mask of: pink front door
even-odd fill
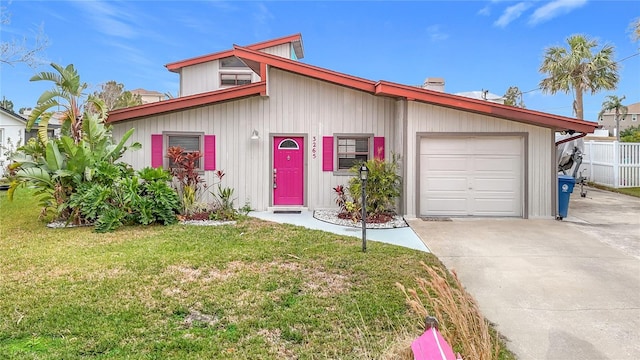
[[[273,205],[304,205],[303,191],[304,187],[304,137],[274,137],[273,182]]]

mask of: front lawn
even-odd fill
[[[367,253],[362,253],[358,238],[351,238],[289,225],[281,225],[248,218],[233,226],[206,227],[181,225],[121,228],[112,233],[97,234],[90,227],[49,229],[37,220],[39,209],[26,190],[18,190],[14,202],[8,202],[4,192],[0,193],[1,222],[0,229],[0,359],[75,359],[79,358],[178,359],[313,359],[398,358],[399,350],[406,350],[411,340],[420,335],[423,321],[408,309],[403,293],[394,285],[397,281],[414,288],[416,276],[425,276],[418,262],[441,266],[433,255],[371,241]]]

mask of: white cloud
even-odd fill
[[[266,5],[262,3],[257,3],[257,10],[252,13],[252,16],[254,20],[254,31],[256,38],[261,39],[265,39],[271,33],[270,22],[275,19],[274,15],[270,12]]]
[[[486,5],[486,6],[479,10],[477,14],[480,15],[485,16],[489,16],[491,14],[491,10],[489,5]]]
[[[97,30],[106,35],[130,39],[136,37],[137,33],[131,25],[124,20],[128,18],[132,20],[128,12],[124,11],[122,4],[119,3],[115,6],[110,3],[102,1],[81,1],[72,3],[82,8],[86,14],[90,22],[96,26]]]
[[[536,9],[529,19],[529,25],[535,25],[544,22],[556,17],[570,12],[575,9],[579,8],[583,6],[587,3],[587,0],[554,0]]]
[[[449,35],[440,30],[440,25],[430,25],[432,26],[427,27],[427,34],[432,42],[440,41],[445,40],[449,37]]]
[[[507,26],[507,25],[521,16],[523,12],[524,12],[531,7],[531,3],[521,2],[517,4],[507,7],[499,19],[494,22],[494,26],[503,28]]]

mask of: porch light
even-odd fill
[[[250,139],[253,140],[258,140],[260,139],[258,131],[255,129],[254,129],[251,134],[251,135]]]
[[[360,179],[363,181],[366,181],[368,177],[368,174],[369,170],[365,164],[363,164],[359,170]]]

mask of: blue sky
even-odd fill
[[[39,71],[49,71],[49,61],[64,65],[73,63],[92,92],[102,83],[112,80],[123,83],[127,89],[141,88],[178,94],[179,76],[166,70],[165,64],[230,48],[234,44],[245,45],[296,33],[302,33],[305,55],[302,62],[373,80],[386,80],[412,85],[419,85],[428,77],[444,77],[448,93],[483,90],[502,96],[510,85],[527,92],[523,97],[527,108],[572,117],[572,95],[548,95],[536,90],[543,76],[538,71],[546,47],[564,45],[567,37],[573,34],[583,34],[616,47],[616,60],[622,60],[618,90],[585,96],[585,119],[595,121],[605,95],[626,95],[628,105],[640,101],[640,42],[632,42],[630,23],[640,16],[640,3],[635,1],[554,0],[550,1],[361,1],[353,2],[331,1],[318,2],[296,1],[42,1],[1,0],[11,15],[11,23],[2,27],[2,42],[25,37],[29,41],[41,26],[50,41],[42,57],[45,65],[32,69],[24,65],[0,65],[0,95],[12,100],[15,108],[34,106],[40,94],[49,88],[50,84],[29,82],[30,77]]]

